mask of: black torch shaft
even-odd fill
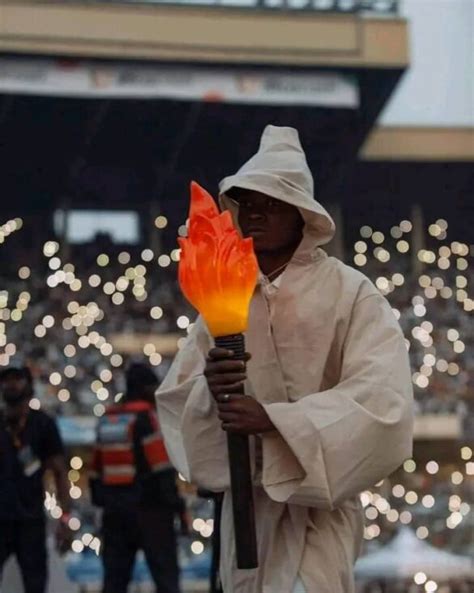
[[[238,569],[251,569],[258,567],[258,562],[254,504],[250,458],[249,436],[232,433],[227,433],[228,452],[229,458],[235,539],[237,562]],[[245,360],[245,340],[243,334],[236,334],[227,336],[214,338],[217,347],[223,348],[234,351],[234,360]]]

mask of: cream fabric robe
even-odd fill
[[[299,574],[308,593],[353,593],[352,567],[362,542],[363,520],[358,493],[384,478],[411,454],[412,430],[412,389],[407,353],[402,333],[388,303],[368,279],[359,272],[330,257],[318,246],[330,239],[335,226],[327,213],[312,197],[312,182],[295,129],[269,127],[265,131],[259,152],[236,175],[222,182],[222,204],[226,207],[225,191],[234,186],[250,187],[299,206],[306,223],[304,239],[282,276],[278,290],[272,290],[264,278],[259,284],[252,299],[246,345],[253,358],[248,362],[246,392],[262,402],[277,431],[251,438],[257,530],[260,565],[257,570],[236,569],[226,438],[216,414],[216,407],[203,374],[205,358],[213,343],[202,320],[198,319],[157,394],[160,421],[171,460],[186,479],[212,491],[225,491],[222,526],[221,573],[225,593],[291,593]]]

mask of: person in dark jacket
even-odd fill
[[[176,473],[169,460],[161,434],[154,404],[154,393],[158,385],[157,377],[147,364],[131,364],[126,374],[126,394],[118,404],[109,407],[99,421],[91,484],[93,502],[104,508],[102,525],[104,580],[103,593],[126,593],[131,577],[137,550],[143,550],[151,573],[159,593],[179,593],[179,572],[177,558],[177,543],[174,521],[177,514],[184,520],[185,514],[184,502],[177,492]]]
[[[56,534],[58,549],[64,552],[69,548],[72,537],[68,526],[70,506],[69,485],[62,441],[55,420],[40,410],[32,410],[29,405],[33,392],[33,380],[30,370],[26,367],[19,368],[9,367],[0,372],[0,399],[2,406],[0,413],[0,576],[5,562],[12,555],[16,556],[22,577],[25,593],[45,593],[47,580],[46,524],[44,506],[45,497],[43,479],[46,469],[51,471],[55,481],[57,499],[62,511]]]

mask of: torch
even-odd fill
[[[247,327],[250,301],[256,285],[258,267],[251,238],[242,239],[234,226],[230,212],[220,213],[212,197],[196,183],[192,181],[188,237],[178,239],[181,249],[179,269],[179,283],[186,298],[201,314],[217,346],[234,351],[234,359],[245,360],[245,345],[243,333]],[[238,568],[245,569],[254,568],[258,566],[254,508],[248,436],[228,432],[227,437],[230,471],[237,563]]]

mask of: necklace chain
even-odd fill
[[[275,274],[276,274],[282,270],[288,265],[291,260],[292,259],[289,260],[265,276],[269,280],[271,280],[271,277],[275,276]]]

